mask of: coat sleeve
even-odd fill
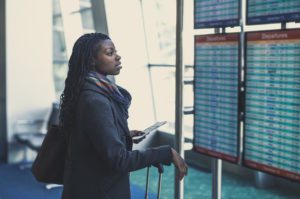
[[[115,126],[111,103],[106,97],[100,95],[88,100],[84,109],[82,117],[84,122],[83,126],[94,148],[99,155],[99,157],[103,162],[107,166],[115,171],[128,172],[136,170],[159,163],[165,164],[169,165],[172,160],[171,146],[163,146],[150,148],[145,150],[141,150],[127,151],[125,144],[121,140],[116,126]]]

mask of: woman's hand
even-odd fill
[[[179,171],[179,178],[181,181],[186,174],[187,176],[188,169],[188,165],[186,164],[184,159],[172,148],[171,147],[172,152],[173,162],[175,166]]]
[[[143,138],[144,140],[146,136],[142,136],[146,133],[145,132],[137,130],[131,130],[130,133],[131,138],[132,136],[133,143],[137,144],[143,140]]]

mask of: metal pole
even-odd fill
[[[178,153],[183,157],[184,157],[184,153],[183,146],[184,138],[182,135],[183,111],[183,101],[182,97],[183,91],[183,76],[182,78],[183,73],[182,44],[183,21],[183,0],[177,0],[176,15],[176,88],[175,111],[175,148]],[[176,168],[175,171],[175,199],[183,199],[184,191],[184,185],[183,180],[179,182],[178,175],[179,177],[179,173]]]
[[[212,188],[213,186],[212,193],[212,199],[221,199],[221,195],[222,179],[222,159],[212,158]]]
[[[221,195],[222,177],[222,160],[217,158],[212,158],[212,199],[221,199]],[[222,30],[222,33],[225,33],[225,28],[215,28],[215,34],[221,33]]]
[[[281,30],[285,30],[286,28],[286,22],[282,22],[281,25]]]
[[[244,72],[245,68],[244,55],[244,40],[245,34],[244,30],[245,18],[245,14],[244,1],[241,1],[240,12],[241,12],[240,25],[241,29],[240,36],[240,68],[240,74],[239,74],[241,78],[240,81],[242,86],[242,90],[238,91],[240,92],[242,97],[240,100],[242,100],[241,109],[242,113],[243,112],[240,116],[240,123],[239,121],[240,128],[240,132],[239,130],[240,136],[239,141],[240,145],[239,150],[239,165],[243,164],[242,163],[243,149],[243,141],[244,133],[242,129],[243,126],[242,125],[241,121],[245,120],[244,119],[244,106],[246,106],[242,103],[244,103],[242,99],[244,98]]]
[[[106,12],[105,4],[105,0],[91,0],[91,2],[92,8],[91,6],[93,17],[94,27],[96,32],[100,32],[105,34],[109,34],[107,19]]]
[[[6,82],[6,30],[6,1],[4,0],[0,0],[0,58],[0,110],[0,163],[6,163],[8,160],[8,152],[7,133],[7,110],[6,105],[7,107]]]
[[[162,173],[159,173],[159,181],[157,195],[157,199],[160,199],[161,187],[161,185]]]
[[[148,199],[149,185],[149,179],[150,171],[150,167],[147,168],[146,184],[145,199]]]

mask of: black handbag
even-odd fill
[[[33,174],[38,181],[46,183],[63,184],[63,178],[65,162],[67,150],[67,144],[64,133],[61,130],[58,125],[53,125],[49,127],[49,128],[43,141],[40,149],[33,163],[31,170]]]

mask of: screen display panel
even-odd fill
[[[300,30],[287,30],[283,31],[254,32],[246,34],[246,60],[245,93],[245,118],[244,153],[244,163],[246,166],[295,180],[300,181]]]
[[[299,21],[300,19],[300,1],[298,0],[247,0],[247,24],[251,25],[255,24],[276,23],[284,22]]]
[[[194,0],[194,27],[195,29],[200,28],[204,28],[225,27],[230,27],[239,25],[240,13],[240,0]]]
[[[239,54],[239,34],[220,34],[218,35],[207,35],[195,36],[195,58],[194,91],[194,151],[221,159],[236,163],[238,160],[238,152],[239,144],[238,140],[239,132],[238,106],[239,90],[239,83],[240,79],[239,70],[240,63]]]

